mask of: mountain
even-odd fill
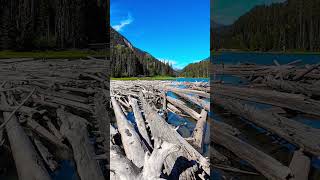
[[[199,62],[193,63],[192,63],[188,65],[184,68],[183,68],[179,74],[179,76],[184,77],[207,77],[205,78],[209,77],[209,70],[210,62],[210,58],[208,58]]]
[[[77,0],[75,1],[61,0],[1,0],[0,7],[0,50],[33,50],[79,48],[88,48],[88,44],[93,43],[109,43],[109,38],[107,22],[109,3],[105,0]]]
[[[110,28],[110,34],[111,34],[110,38],[111,44],[111,77],[121,77],[144,76],[155,76],[160,75],[171,76],[175,75],[175,71],[174,71],[169,63],[162,62],[157,59],[150,54],[140,49],[135,47],[131,42],[118,32],[111,27]]]
[[[297,51],[320,51],[320,0],[287,0],[286,2],[267,5],[262,5],[254,7],[252,10],[242,16],[231,25],[226,27],[222,30],[217,31],[211,28],[211,35],[214,37],[211,44],[214,49],[235,49],[255,51],[291,51],[289,50]]]

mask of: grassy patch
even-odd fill
[[[106,52],[102,51],[98,51],[80,50],[66,50],[62,51],[31,51],[27,52],[11,51],[0,51],[0,59],[11,58],[45,58],[49,59],[58,58],[75,58],[73,59],[80,58],[85,58],[88,56],[94,56],[105,57],[106,53]],[[107,56],[109,54],[107,51]]]
[[[126,77],[116,78],[112,77],[111,80],[120,80],[125,81],[140,80],[172,80],[176,79],[176,77],[166,76],[156,76],[152,77]]]

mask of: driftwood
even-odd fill
[[[146,142],[149,147],[152,147],[152,145],[147,132],[145,122],[139,109],[138,103],[136,99],[132,98],[129,98],[129,102],[133,110],[134,114],[138,129],[145,142]]]
[[[235,87],[223,85],[216,85],[211,88],[215,95],[222,95],[226,97],[230,97],[235,98],[262,103],[277,106],[294,110],[309,114],[320,116],[320,102],[303,96],[304,95],[298,95],[268,90],[257,89],[240,87]]]
[[[120,180],[140,180],[159,179],[162,171],[162,167],[166,157],[170,154],[178,150],[179,150],[179,146],[165,142],[161,142],[160,139],[155,139],[155,147],[151,155],[146,153],[143,169],[138,168],[134,163],[125,157],[118,146],[112,145],[110,150],[111,160],[111,169]]]
[[[243,104],[233,100],[226,99],[222,99],[214,95],[214,103],[218,104],[235,114],[245,118],[250,121],[276,134],[290,142],[299,146],[305,148],[305,150],[316,155],[320,156],[320,146],[319,148],[320,140],[320,130],[307,126],[303,124],[276,114],[269,113],[255,108],[249,105]]]
[[[55,161],[53,156],[48,150],[42,143],[39,139],[35,137],[34,139],[33,137],[33,141],[41,155],[44,161],[50,169],[51,171],[55,171],[58,167],[58,163]]]
[[[19,179],[34,180],[34,179],[49,180],[51,179],[42,162],[41,158],[37,154],[30,140],[25,133],[19,123],[15,115],[11,116],[9,112],[3,112],[3,116],[6,122],[5,127],[8,137],[10,144],[11,149],[15,162],[16,168],[18,173]],[[1,103],[7,105],[7,103],[3,92],[1,95]]]
[[[303,154],[304,153],[300,150],[294,152],[291,162],[289,166],[294,176],[293,180],[308,180],[308,177],[310,169],[310,162],[311,164],[310,158]]]
[[[294,61],[283,65],[274,59],[274,65],[244,64],[233,65],[229,64],[216,64],[211,67],[215,75],[222,75],[221,82],[216,81],[211,85],[212,101],[215,106],[219,106],[223,108],[223,112],[218,108],[214,108],[217,112],[216,116],[222,116],[221,121],[214,121],[213,126],[214,126],[212,140],[217,144],[229,150],[241,159],[246,161],[267,178],[270,179],[300,179],[302,180],[310,178],[311,163],[309,157],[315,158],[319,156],[319,130],[309,125],[299,122],[295,119],[301,116],[310,119],[317,119],[320,117],[319,84],[320,75],[319,68],[319,64],[302,66],[297,65],[298,61]],[[252,146],[245,142],[244,137],[252,135],[244,133],[239,136],[239,132],[230,126],[224,123],[225,122],[238,124],[240,119],[244,127],[249,126],[259,134],[265,137],[272,134],[264,144],[276,147],[270,150],[266,149],[259,153],[267,156],[283,146],[281,142],[287,142],[296,146],[301,149],[294,152],[289,168],[284,166],[279,162],[273,162],[266,158],[261,158],[255,150],[259,149],[260,144],[253,144]],[[212,153],[211,159],[212,167],[219,169],[220,163],[227,163],[218,159],[220,158],[219,153]],[[227,79],[223,80],[224,75],[229,75],[240,77],[238,83]],[[248,137],[255,140],[250,143],[260,142],[260,137]],[[273,141],[273,138],[280,139],[280,141]],[[282,166],[274,170],[273,168],[280,165]],[[289,174],[281,174],[285,172],[291,173]],[[230,85],[222,84],[224,83],[230,83]],[[245,127],[244,129],[240,131],[247,131]],[[228,172],[228,169],[221,169]],[[260,132],[261,128],[265,129]]]
[[[144,157],[146,150],[143,146],[141,140],[139,136],[132,125],[130,124],[129,123],[127,119],[123,113],[119,105],[114,97],[111,97],[111,100],[112,104],[115,114],[117,122],[119,133],[121,134],[121,138],[125,153],[128,158],[128,159],[132,160],[135,165],[139,168],[143,166],[144,162]]]
[[[181,93],[176,89],[172,91],[174,92],[174,93],[191,102],[198,105],[208,111],[210,111],[210,104],[209,102],[198,98],[193,96],[188,95],[184,93]]]
[[[181,145],[181,149],[179,151],[168,156],[165,161],[165,170],[167,174],[174,173],[178,173],[173,171],[174,164],[179,163],[178,158],[183,156],[189,160],[194,159],[198,161],[207,174],[210,174],[209,164],[205,158],[197,151],[185,140],[174,130],[166,122],[160,115],[155,112],[147,102],[141,94],[140,99],[142,103],[147,122],[154,137],[158,137],[168,142]],[[177,174],[173,177],[179,177],[183,179],[194,179],[187,174],[193,174],[192,172],[188,172],[184,171],[181,175]],[[169,102],[169,97],[168,100]]]
[[[28,61],[11,59],[10,62],[0,60],[0,79],[4,79],[0,87],[1,97],[8,96],[7,100],[9,104],[1,102],[0,107],[1,113],[7,113],[8,115],[4,122],[0,125],[0,132],[9,125],[11,126],[13,120],[17,122],[12,129],[4,131],[4,139],[0,138],[1,144],[8,148],[15,158],[16,168],[19,175],[23,174],[23,179],[51,179],[43,166],[43,161],[51,171],[55,171],[62,161],[57,161],[57,164],[50,160],[56,159],[63,160],[75,159],[79,176],[81,179],[104,178],[102,172],[101,167],[106,164],[105,159],[97,161],[95,152],[110,157],[106,153],[109,148],[100,146],[109,144],[102,141],[103,133],[108,133],[103,137],[109,137],[108,132],[109,128],[101,128],[109,126],[109,117],[100,118],[105,115],[99,112],[109,111],[106,106],[102,106],[94,101],[94,96],[102,89],[109,92],[109,85],[108,81],[101,82],[102,79],[108,80],[108,76],[101,71],[105,71],[107,65],[106,61],[97,59],[90,60],[75,59],[71,60],[67,59],[35,59]],[[64,113],[73,115],[71,119],[77,119],[72,123],[61,122],[57,114],[57,109],[65,106]],[[90,135],[95,136],[94,141],[89,141],[88,132],[86,128],[90,123]],[[35,143],[24,142],[30,139],[26,135],[33,139]],[[72,125],[82,130],[70,129]],[[105,122],[104,126],[100,126],[101,119]],[[105,100],[105,104],[109,104],[108,96]],[[48,176],[46,177],[34,177],[39,175]],[[87,175],[92,172],[97,175]],[[73,133],[78,135],[71,137]],[[71,151],[70,145],[72,146],[73,154]],[[97,75],[100,78],[93,78]],[[10,136],[14,136],[13,140]]]
[[[205,98],[210,98],[210,94],[206,92],[196,90],[190,89],[181,89],[168,87],[167,90],[170,91],[174,91],[172,92],[176,91],[186,93],[195,94]]]
[[[84,120],[81,120],[81,117],[76,116],[61,109],[57,109],[57,114],[62,123],[61,129],[60,130],[63,135],[67,138],[71,145],[73,150],[74,157],[76,164],[78,173],[81,179],[82,180],[92,180],[90,179],[103,180],[104,178],[102,172],[97,162],[94,158],[94,152],[93,148],[90,143],[89,139],[87,135],[86,125]]]
[[[206,126],[207,112],[206,110],[202,110],[200,119],[198,120],[195,128],[193,132],[193,140],[194,138],[193,144],[197,146],[200,150],[200,152],[202,152],[203,146],[204,137],[206,130]]]
[[[192,117],[197,120],[200,119],[201,115],[192,109],[187,106],[186,106],[184,102],[180,100],[167,96],[166,98],[168,102],[169,102],[179,108],[186,112],[188,114]]]
[[[244,159],[254,167],[266,177],[269,179],[282,180],[286,180],[291,178],[292,174],[289,168],[283,165],[279,162],[261,151],[253,147],[241,140],[228,133],[223,132],[221,129],[217,128],[213,125],[214,136],[212,138],[214,142],[223,146],[230,150],[238,156],[243,159]]]

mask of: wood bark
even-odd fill
[[[270,156],[259,150],[239,139],[229,134],[222,131],[221,129],[217,128],[213,125],[214,136],[212,138],[214,142],[222,146],[223,146],[231,151],[239,157],[245,160],[254,167],[260,172],[267,178],[271,180],[287,180],[292,178],[292,174],[290,169],[279,162]]]
[[[138,103],[136,99],[129,97],[129,103],[131,106],[134,113],[134,115],[137,125],[139,131],[141,135],[149,147],[153,147],[152,146],[146,127],[145,122],[142,115],[138,105]]]
[[[128,158],[128,159],[132,160],[134,164],[138,167],[142,167],[144,163],[144,157],[146,150],[143,146],[141,140],[139,136],[132,125],[130,124],[129,123],[127,119],[123,113],[119,105],[116,100],[113,96],[111,96],[111,100],[113,108],[117,122],[118,130],[121,135],[122,144],[125,151],[125,153]]]
[[[102,172],[98,163],[94,158],[95,154],[92,146],[89,139],[85,121],[80,119],[82,118],[77,116],[70,113],[66,112],[62,109],[57,109],[57,115],[62,123],[60,131],[67,138],[71,145],[73,150],[74,159],[76,163],[77,171],[81,180],[93,180],[91,179],[100,180],[104,180]]]
[[[12,115],[10,122],[9,120],[5,126],[9,141],[12,153],[15,163],[19,179],[24,180],[49,180],[51,179],[41,159],[35,150],[30,140],[25,133],[23,129],[20,125],[16,116]],[[1,103],[7,105],[6,99],[4,94],[2,92],[1,97]],[[4,121],[8,119],[11,114],[7,112],[3,112]]]

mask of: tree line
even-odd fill
[[[263,5],[257,6],[247,13],[242,16],[231,25],[218,28],[211,29],[211,38],[212,36],[211,47],[214,49],[235,49],[257,51],[288,51],[292,50],[297,51],[320,51],[320,0],[288,0],[282,3],[275,3],[271,5]]]
[[[174,76],[175,73],[171,66],[170,62],[162,62],[156,59],[148,54],[141,55],[137,55],[132,49],[123,45],[118,44],[111,48],[111,77],[125,77],[148,76]]]
[[[209,72],[210,60],[208,59],[195,63],[192,63],[188,65],[184,68],[183,68],[179,74],[180,77],[189,77],[196,78],[201,77],[208,78],[209,76]]]
[[[87,48],[89,43],[96,43],[101,42],[105,43],[109,41],[107,23],[107,18],[109,14],[106,10],[109,6],[106,0],[22,0],[0,0],[0,50],[32,50],[37,49],[41,50],[46,49]]]

